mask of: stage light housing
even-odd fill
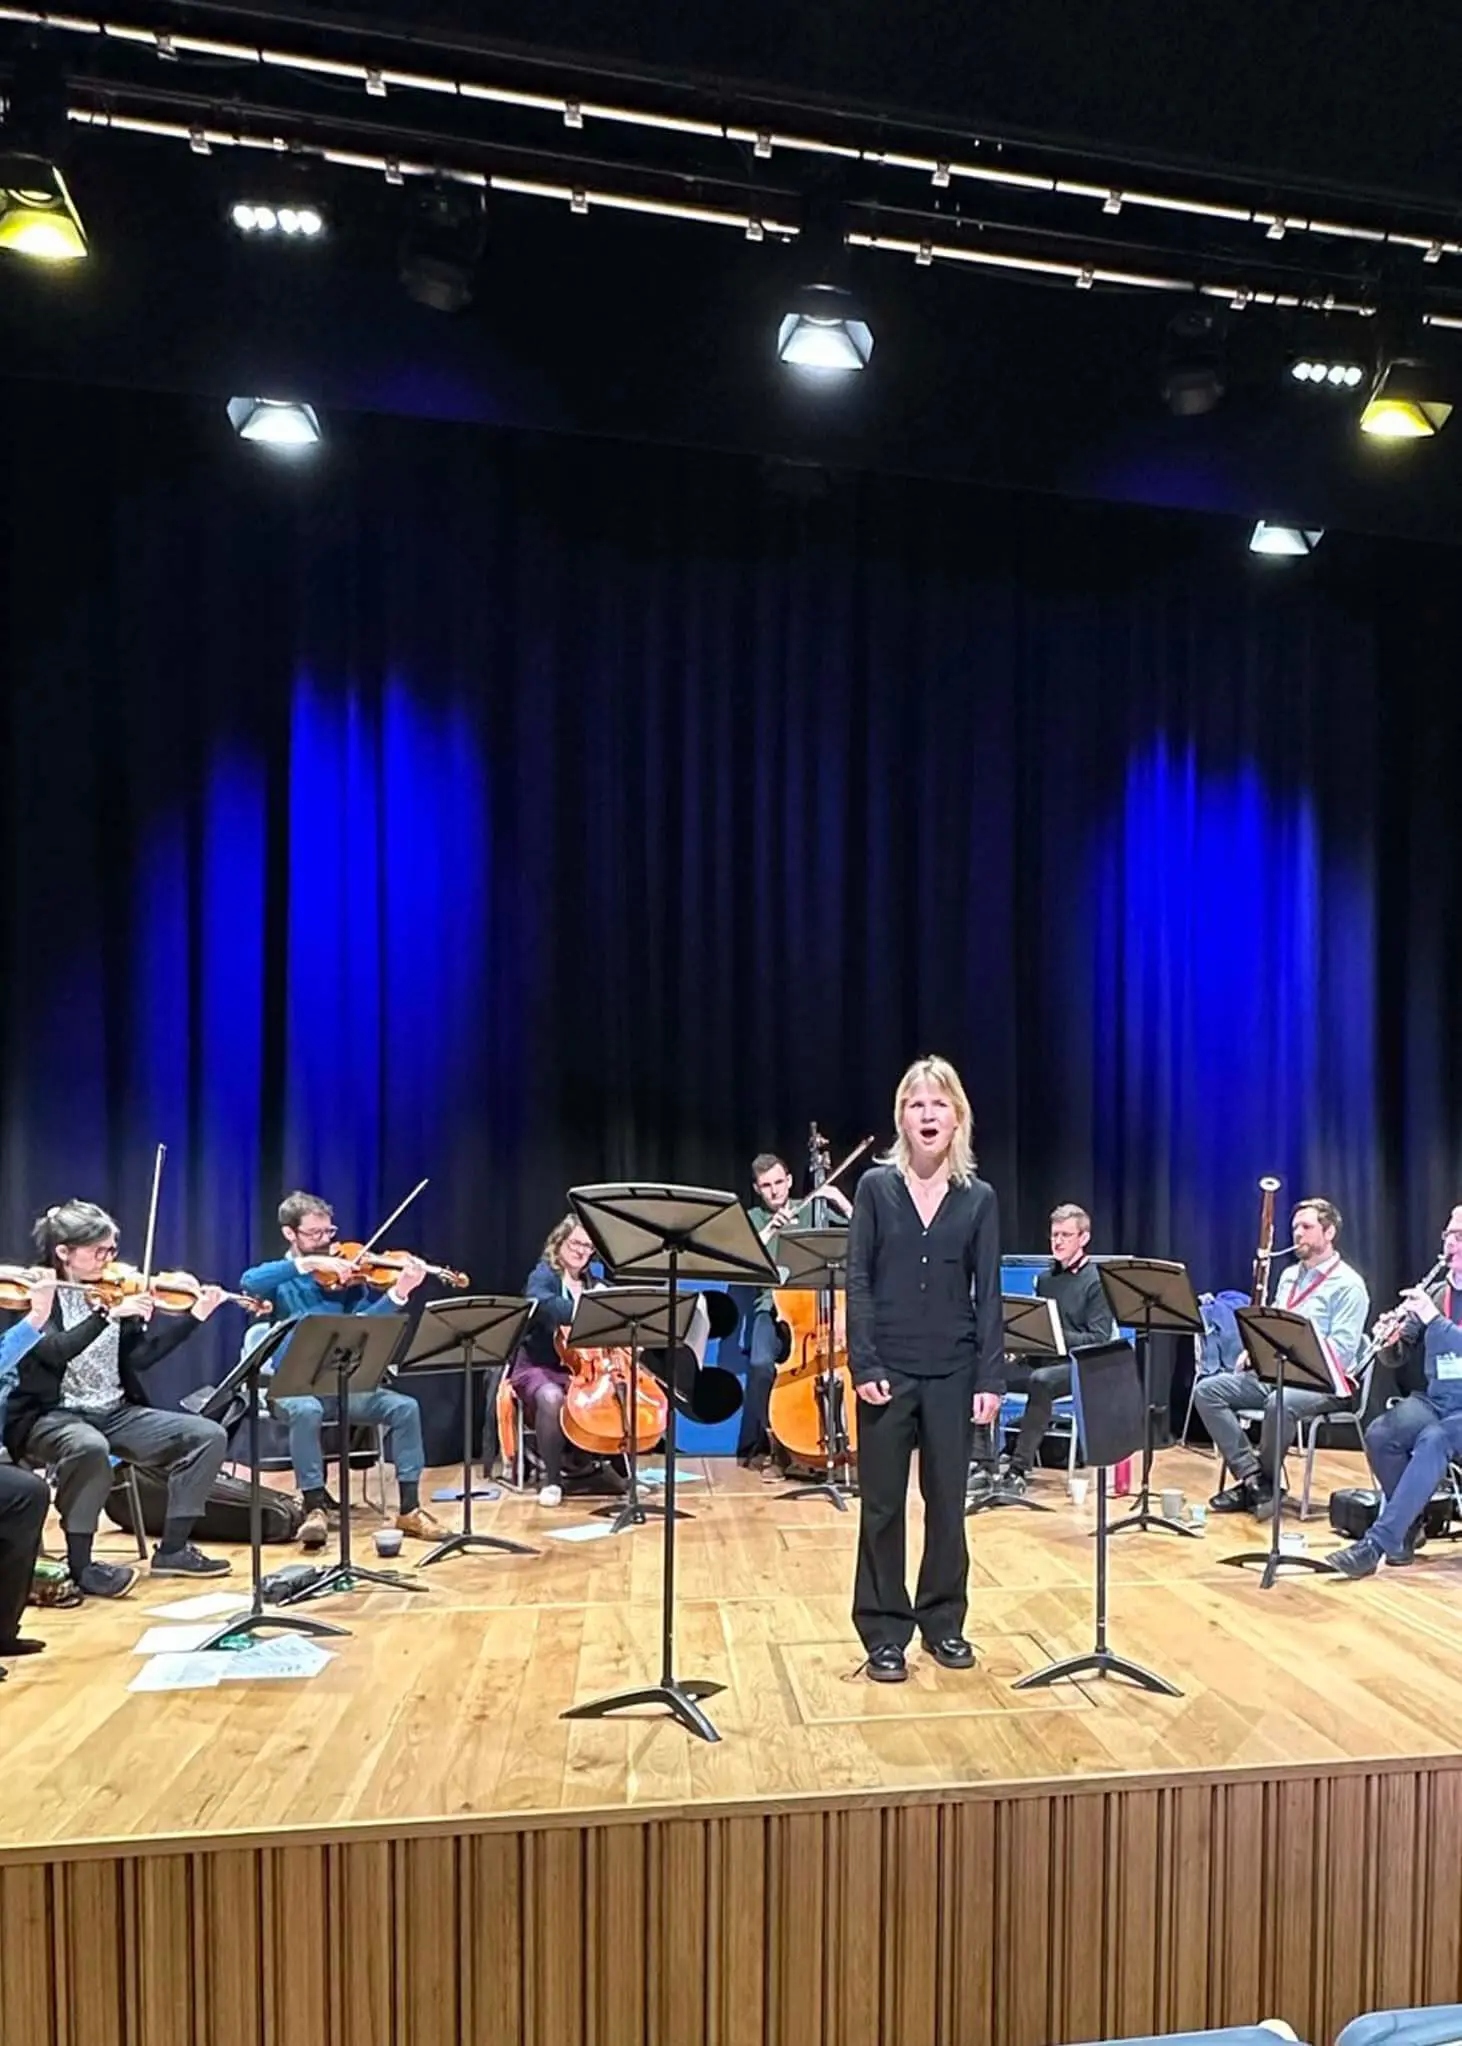
[[[231,223],[240,233],[252,239],[272,239],[307,242],[319,239],[325,232],[327,223],[323,208],[311,201],[287,202],[271,199],[244,199],[234,202],[230,209]]]
[[[789,366],[837,376],[867,368],[874,345],[873,332],[851,292],[826,282],[804,286],[779,324],[776,351],[780,360]]]
[[[1186,307],[1167,322],[1160,389],[1163,402],[1170,413],[1179,418],[1201,417],[1215,410],[1227,390],[1226,335],[1218,314],[1210,307],[1198,305]]]
[[[473,187],[442,183],[428,187],[418,198],[414,220],[401,243],[399,270],[400,284],[412,300],[435,311],[458,313],[472,302],[487,236],[486,204],[482,193]]]
[[[1273,522],[1261,518],[1256,521],[1248,543],[1251,552],[1272,557],[1306,557],[1314,552],[1323,536],[1323,529],[1305,529]]]
[[[1361,412],[1359,429],[1371,438],[1394,441],[1433,438],[1447,422],[1453,409],[1448,386],[1432,366],[1411,360],[1395,360],[1381,371]]]
[[[0,154],[0,250],[52,265],[83,260],[88,254],[87,240],[78,213],[59,167],[43,157],[18,153]]]
[[[263,397],[236,397],[229,400],[227,410],[230,421],[240,438],[282,452],[296,452],[314,448],[322,438],[320,422],[314,407],[301,402]]]

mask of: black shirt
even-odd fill
[[[997,1199],[991,1187],[977,1177],[964,1186],[951,1183],[927,1230],[897,1167],[888,1164],[865,1172],[858,1185],[849,1232],[847,1281],[849,1358],[854,1382],[871,1382],[890,1370],[911,1376],[946,1376],[968,1368],[974,1372],[975,1390],[1001,1392],[1004,1380]]]
[[[1068,1350],[1093,1346],[1115,1339],[1116,1325],[1100,1283],[1097,1266],[1085,1256],[1077,1266],[1068,1269],[1055,1262],[1036,1278],[1035,1294],[1055,1302]]]

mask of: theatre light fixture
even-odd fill
[[[83,259],[89,254],[87,240],[76,208],[59,167],[43,157],[21,153],[0,154],[0,249],[37,261],[58,265]]]
[[[294,452],[315,447],[322,438],[320,422],[314,407],[301,402],[263,397],[236,397],[229,400],[227,410],[230,421],[240,438],[283,452]]]
[[[1382,369],[1364,406],[1359,422],[1361,431],[1371,437],[1386,440],[1412,440],[1434,437],[1448,421],[1453,409],[1447,386],[1433,367],[1415,360],[1395,359]]]
[[[1276,523],[1260,518],[1255,523],[1249,541],[1249,549],[1256,554],[1285,557],[1305,557],[1314,552],[1323,536],[1323,529],[1305,529]]]

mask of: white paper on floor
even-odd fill
[[[128,1686],[129,1691],[161,1691],[214,1687],[220,1682],[222,1657],[215,1654],[177,1653],[159,1653],[149,1657]]]
[[[304,1678],[318,1675],[333,1658],[333,1652],[313,1641],[295,1636],[283,1636],[263,1640],[244,1650],[219,1653],[220,1675],[224,1681]]]
[[[165,1653],[184,1654],[194,1652],[217,1630],[205,1623],[180,1626],[154,1626],[149,1628],[135,1645],[134,1653],[149,1656]]]
[[[565,1528],[553,1529],[549,1531],[551,1538],[562,1541],[583,1543],[609,1537],[613,1532],[612,1525],[607,1521],[581,1524]]]
[[[172,1603],[149,1608],[149,1617],[157,1619],[201,1621],[205,1619],[216,1618],[247,1610],[251,1602],[247,1595],[217,1592],[199,1595]]]
[[[638,1473],[640,1486],[663,1486],[665,1482],[665,1474],[663,1468],[641,1468]],[[706,1481],[701,1474],[677,1466],[676,1478],[677,1486],[684,1484],[698,1484]]]

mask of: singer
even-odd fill
[[[1004,1382],[997,1201],[994,1192],[974,1171],[969,1102],[956,1070],[943,1058],[925,1057],[911,1065],[898,1084],[894,1103],[895,1147],[858,1185],[849,1233],[847,1283],[849,1358],[859,1406],[859,1478],[861,1507],[853,1614],[873,1681],[900,1682],[907,1678],[905,1652],[917,1625],[929,1654],[946,1668],[970,1669],[976,1656],[964,1634],[968,1569],[964,1508],[972,1419],[986,1426],[997,1419]],[[926,1538],[913,1602],[906,1583],[906,1511],[911,1459],[917,1448]]]

